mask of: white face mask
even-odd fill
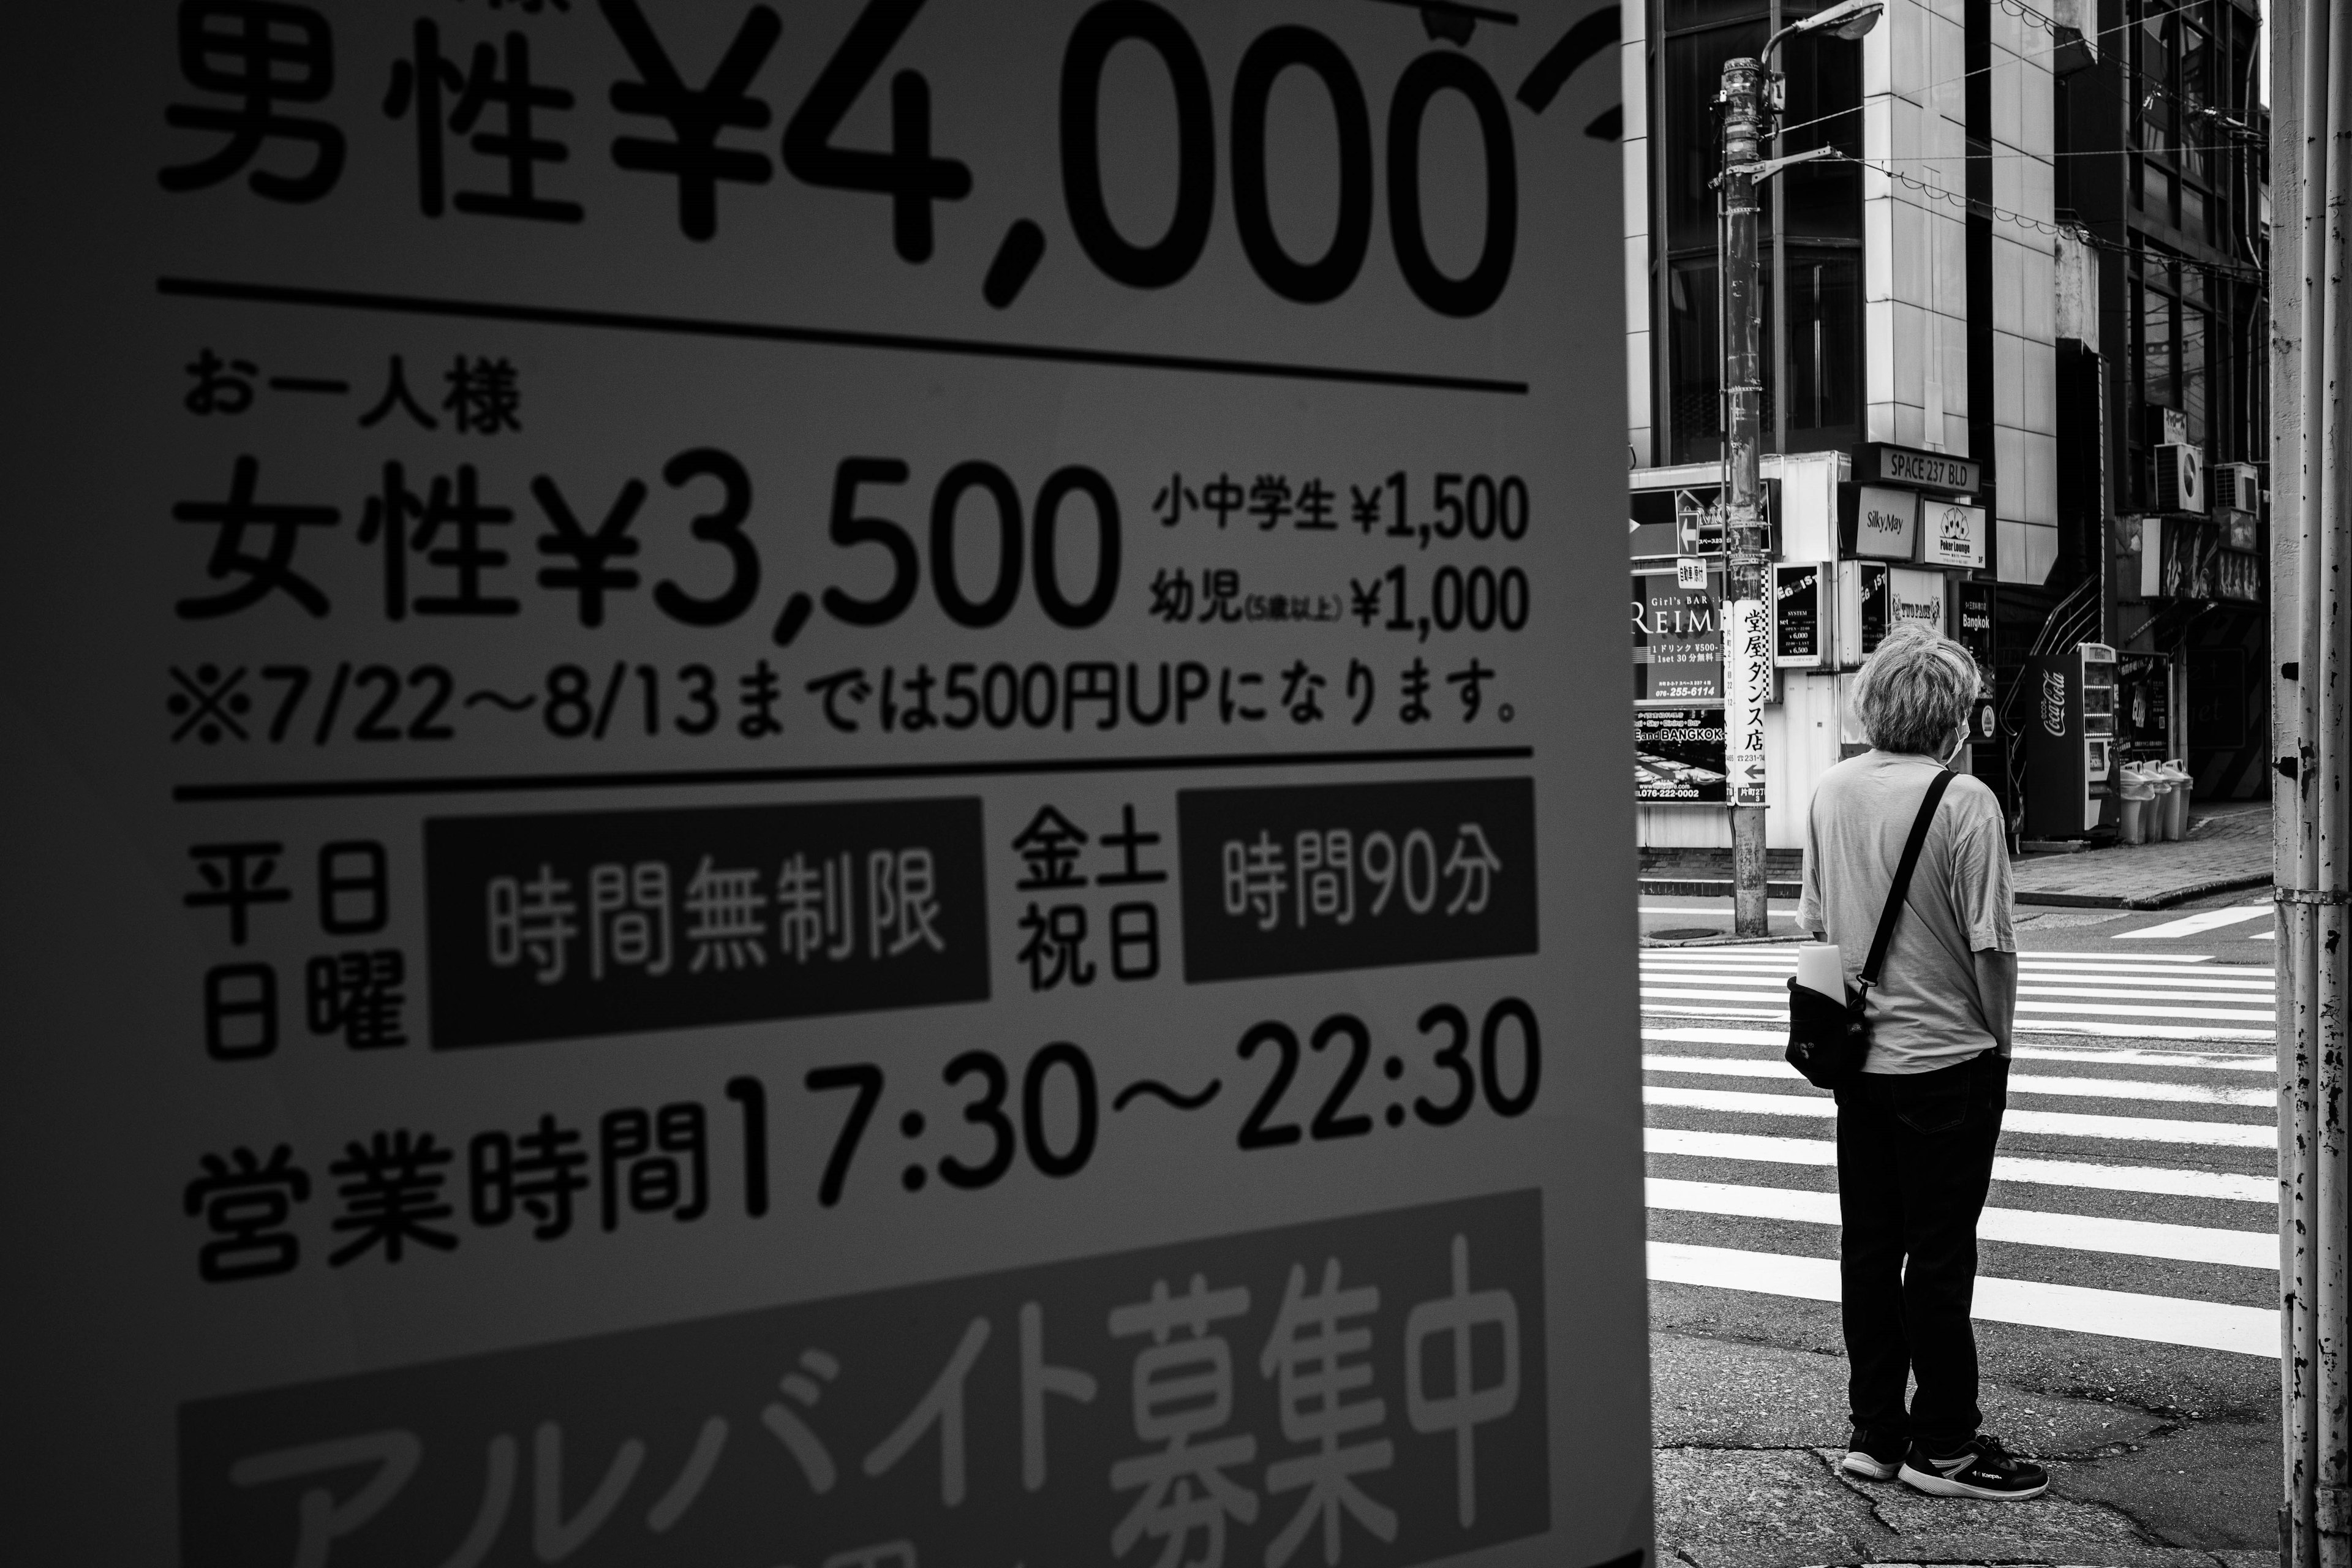
[[[1956,730],[1952,744],[1940,760],[1943,766],[1949,767],[1968,744],[1969,737],[1969,728],[1964,724]]]

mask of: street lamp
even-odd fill
[[[1761,57],[1768,66],[1771,53],[1783,38],[1794,34],[1825,31],[1832,37],[1849,41],[1860,38],[1874,28],[1885,10],[1881,0],[1845,0],[1780,29],[1767,41]]]
[[[1733,58],[1723,66],[1723,369],[1726,408],[1725,491],[1728,577],[1721,635],[1724,647],[1727,795],[1732,822],[1736,932],[1752,938],[1769,934],[1765,812],[1767,801],[1764,714],[1774,670],[1768,531],[1759,502],[1759,369],[1756,184],[1796,159],[1760,159],[1764,116],[1759,89],[1774,50],[1790,36],[1821,31],[1843,39],[1856,39],[1873,28],[1885,10],[1882,0],[1843,0],[1770,34],[1759,58]]]

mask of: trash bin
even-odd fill
[[[2120,783],[2120,811],[2119,834],[2122,844],[2139,845],[2146,840],[2149,809],[2158,804],[2150,798],[2155,795],[2155,787],[2137,763],[2125,763]]]
[[[2185,838],[2189,798],[2193,786],[2193,777],[2180,758],[2164,763],[2159,774],[2170,786],[2165,804],[2165,818],[2162,836],[2166,841],[2179,841]]]

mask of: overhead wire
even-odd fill
[[[1849,163],[1872,170],[1901,184],[1968,213],[1986,216],[2051,237],[2070,237],[2092,247],[2129,254],[2133,248],[2103,237],[2082,224],[2042,219],[1969,198],[1938,184],[1888,166],[1880,161],[1833,153],[1814,162]],[[2157,253],[2139,251],[2164,262],[2262,287],[2265,280],[2259,269],[2234,264],[2207,262]]]
[[[2183,0],[2182,4],[2107,28],[2084,34],[2081,41],[2087,42],[2143,26],[2148,22],[2188,12],[2203,4],[2205,0]],[[1969,78],[2000,68],[1998,64],[1965,71],[1958,76],[1932,83],[1916,89],[1916,96],[1925,97],[1965,83]],[[1858,104],[1805,121],[1780,127],[1778,133],[1784,137],[1791,132],[1861,112],[1863,106]],[[2037,22],[2055,34],[2056,25],[2020,0],[1999,0],[2000,7],[2012,16],[2030,11]],[[2053,56],[2072,39],[2046,49],[2014,54],[2015,63]],[[2168,90],[2157,86],[2157,90],[2171,98]]]

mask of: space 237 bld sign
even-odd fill
[[[1473,1552],[1591,1568],[1649,1551],[1635,992],[1610,918],[1627,821],[1613,442],[1623,393],[1615,289],[1614,10],[1214,0],[128,0],[24,10],[5,133],[46,153],[0,170],[12,226],[12,501],[32,519],[0,584],[0,809],[16,827],[0,984],[49,1047],[0,1057],[7,1190],[64,1195],[9,1213],[7,1241],[55,1263],[11,1284],[28,1357],[10,1397],[39,1449],[0,1479],[16,1554],[42,1563],[934,1568],[965,1560],[1401,1567]],[[1657,589],[1637,610],[1637,679],[1652,697],[1717,700],[1728,639],[1708,589]],[[1644,763],[1671,789],[1715,790],[1686,734]]]

